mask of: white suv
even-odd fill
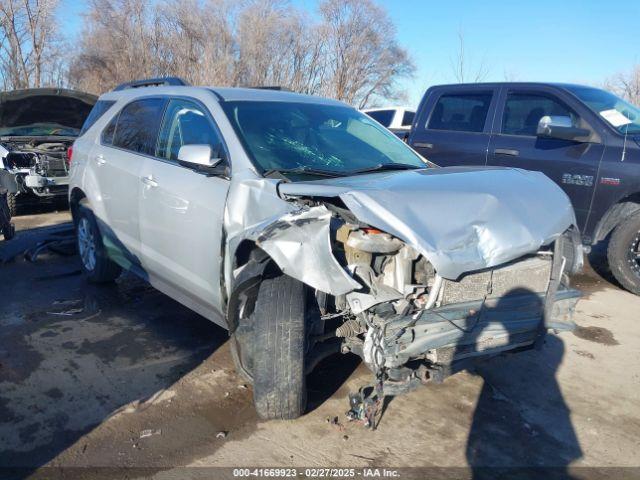
[[[564,192],[542,174],[502,168],[438,168],[423,159],[377,122],[341,102],[282,91],[184,86],[176,78],[131,83],[101,96],[72,151],[70,199],[83,269],[90,282],[114,281],[123,268],[138,274],[163,292],[230,331],[233,355],[239,371],[253,383],[256,409],[262,418],[295,418],[304,412],[306,399],[305,376],[321,359],[336,352],[359,354],[375,374],[375,390],[354,403],[354,414],[370,424],[382,397],[407,391],[429,380],[439,380],[481,357],[536,345],[548,329],[571,329],[570,314],[580,293],[567,287],[567,275],[580,267],[582,259],[573,210]]]

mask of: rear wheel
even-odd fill
[[[636,213],[624,221],[616,227],[612,234],[607,253],[609,265],[613,274],[623,287],[635,294],[640,295],[640,213]]]
[[[241,374],[246,378],[252,379],[253,383],[255,408],[261,419],[293,419],[302,415],[305,410],[307,397],[305,367],[305,344],[306,330],[305,311],[306,305],[304,284],[283,274],[276,277],[263,280],[259,288],[254,310],[250,318],[251,334],[236,335],[231,339],[234,358]],[[242,350],[250,352],[250,361],[243,360]]]
[[[121,267],[111,260],[107,254],[98,228],[96,219],[91,210],[85,207],[81,206],[78,210],[76,229],[77,233],[77,238],[78,252],[80,256],[82,268],[89,281],[95,283],[101,283],[115,280],[121,274]]]

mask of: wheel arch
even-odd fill
[[[620,223],[624,219],[640,210],[640,192],[636,192],[623,198],[619,201],[611,206],[600,220],[597,225],[593,239],[593,243],[596,244],[605,239]]]
[[[71,191],[69,195],[69,206],[70,210],[74,223],[75,223],[77,219],[78,209],[82,200],[88,197],[86,195],[79,187],[74,187]]]

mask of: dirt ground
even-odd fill
[[[549,336],[542,350],[495,358],[480,365],[475,372],[458,374],[440,385],[425,387],[390,402],[378,430],[372,432],[345,419],[349,395],[371,379],[368,370],[353,356],[335,356],[322,363],[309,379],[310,405],[308,414],[293,422],[259,422],[252,408],[251,389],[234,371],[225,331],[129,275],[122,276],[114,286],[89,286],[82,277],[77,256],[43,252],[31,263],[19,252],[68,227],[69,212],[46,212],[16,218],[17,238],[0,245],[0,467],[22,467],[22,476],[41,471],[41,467],[147,467],[156,478],[183,478],[185,466],[410,467],[548,466],[559,467],[640,467],[640,298],[619,289],[590,269],[574,281],[586,294],[578,305],[575,332]]]

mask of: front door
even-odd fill
[[[604,146],[598,142],[580,142],[535,136],[539,120],[545,115],[570,117],[575,127],[591,129],[583,118],[554,93],[541,90],[512,89],[507,92],[499,110],[501,121],[496,123],[496,133],[492,136],[487,165],[506,166],[542,172],[559,185],[568,195],[575,210],[579,228],[583,230],[587,219],[593,195],[599,162],[603,153]]]
[[[225,178],[205,175],[180,165],[177,160],[180,146],[191,144],[206,144],[211,146],[213,151],[221,151],[221,137],[215,124],[207,109],[195,101],[183,99],[172,99],[167,106],[154,158],[147,158],[141,170],[142,189],[140,200],[140,229],[143,264],[151,283],[206,316],[218,310],[221,302],[220,277],[222,246],[223,218],[229,180]]]
[[[446,91],[441,94],[437,92],[428,99],[426,108],[421,108],[422,113],[418,119],[410,138],[410,145],[424,157],[440,166],[458,166],[485,165],[491,127],[490,114],[494,93],[493,89],[481,90],[466,90],[456,89],[452,91]]]

